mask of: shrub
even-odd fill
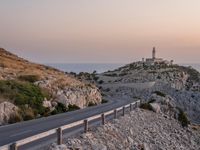
[[[110,90],[110,88],[108,88],[104,89],[105,92],[109,92]]]
[[[40,77],[37,75],[22,75],[17,78],[20,79],[18,80],[25,81],[33,83],[40,80]]]
[[[157,76],[157,79],[161,79],[161,76]]]
[[[112,73],[108,74],[103,74],[106,76],[114,77],[119,76],[115,73]]]
[[[35,115],[33,110],[31,108],[27,108],[23,106],[22,108],[21,106],[21,110],[20,113],[24,121],[35,119]]]
[[[105,81],[101,80],[97,82],[100,84],[103,84],[104,82]]]
[[[107,103],[109,101],[105,99],[102,99],[101,103],[104,104],[102,103]]]
[[[67,112],[67,108],[64,104],[60,103],[58,103],[54,110],[50,113],[53,115],[61,113],[66,112]]]
[[[100,78],[96,76],[95,76],[92,78],[96,81]]]
[[[79,106],[72,104],[74,105],[69,104],[68,106],[68,110],[66,111],[72,111],[80,109],[80,107],[77,107]]]
[[[23,120],[21,115],[18,113],[14,113],[12,114],[11,114],[9,119],[8,122],[10,124],[19,122]]]
[[[190,123],[188,119],[187,116],[182,109],[178,108],[179,111],[178,118],[179,121],[183,127],[188,127],[188,123],[189,125]]]
[[[0,83],[0,93],[2,97],[7,98],[14,102],[14,104],[21,107],[22,106],[26,105],[26,104],[37,112],[37,113],[42,114],[44,113],[45,109],[42,105],[43,103],[43,101],[46,96],[41,88],[33,84],[34,83],[16,81],[14,80],[4,80],[6,81],[1,80]]]
[[[153,103],[157,101],[154,99],[151,99],[147,102],[150,103],[148,104]]]
[[[152,108],[150,104],[148,103],[144,103],[140,105],[140,108],[148,110],[152,110]]]
[[[89,102],[88,106],[90,107],[93,106],[97,105],[97,104],[93,102]]]
[[[159,91],[155,91],[154,93],[162,97],[166,97],[166,94]]]

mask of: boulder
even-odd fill
[[[0,122],[1,126],[3,124],[9,123],[8,122],[10,118],[11,114],[17,113],[18,109],[18,107],[11,103],[6,101],[5,101],[1,103],[0,104]]]
[[[43,102],[43,106],[46,108],[51,108],[52,106],[51,102],[47,100],[44,100]]]
[[[157,103],[150,103],[150,105],[152,109],[154,112],[159,113],[160,111],[160,105]]]

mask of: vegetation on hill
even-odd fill
[[[190,122],[187,117],[187,116],[184,111],[180,108],[177,107],[178,111],[179,109],[178,119],[182,126],[184,127],[188,127],[188,124],[190,124]]]
[[[42,89],[39,87],[30,82],[19,81],[15,80],[0,80],[0,93],[2,98],[7,99],[8,99],[13,103],[20,108],[20,112],[19,113],[23,119],[24,120],[29,120],[35,118],[38,114],[42,115],[45,113],[45,109],[42,104],[44,99],[50,97],[50,95],[47,90]]]
[[[37,75],[21,75],[17,78],[20,79],[18,80],[25,81],[33,83],[40,80],[40,77]]]
[[[162,97],[166,97],[166,94],[160,91],[156,91],[152,93],[158,94],[157,95]]]

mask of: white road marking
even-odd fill
[[[28,131],[24,131],[16,134],[11,135],[10,137],[13,137],[25,134],[26,133],[33,131],[31,130],[26,130]]]

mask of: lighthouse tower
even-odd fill
[[[152,55],[152,59],[155,60],[156,58],[156,50],[154,46],[153,48]]]

